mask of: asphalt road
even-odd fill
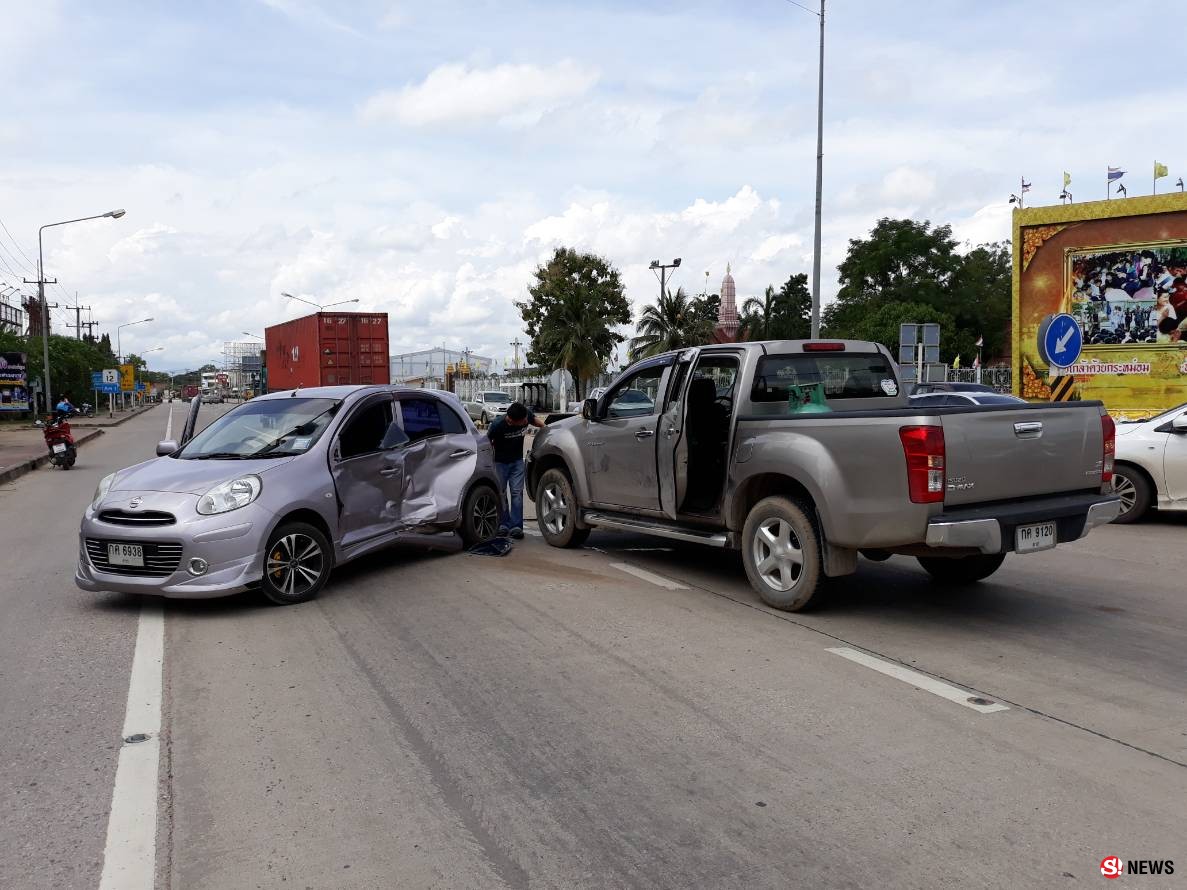
[[[531,536],[504,559],[458,554],[450,543],[401,547],[342,569],[318,601],[289,609],[266,606],[250,596],[165,604],[165,692],[157,886],[176,888],[305,887],[1047,887],[1099,882],[1103,856],[1176,860],[1175,877],[1126,877],[1121,882],[1146,887],[1181,886],[1187,865],[1187,605],[1177,571],[1187,521],[1164,516],[1136,526],[1106,527],[1079,544],[1009,561],[990,582],[960,594],[939,590],[908,560],[863,564],[816,613],[789,616],[761,606],[732,555],[625,535],[595,534],[584,551],[557,551]],[[71,474],[40,471],[0,492],[9,569],[0,599],[0,838],[0,887],[96,887],[140,603],[126,597],[85,595],[72,588],[77,519],[100,475],[149,452],[166,421],[160,408],[91,444]],[[985,714],[926,690],[938,679],[1006,708]],[[831,651],[837,648],[924,673],[907,682]]]

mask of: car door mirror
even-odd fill
[[[581,413],[583,418],[590,421],[597,421],[597,409],[598,403],[596,399],[589,398],[585,400],[582,405],[582,409]]]
[[[397,423],[393,422],[389,426],[380,446],[382,450],[390,450],[401,447],[408,444],[411,440],[407,434]]]
[[[156,446],[156,456],[167,456],[177,451],[178,445],[176,441],[171,439],[159,441]]]
[[[1171,427],[1174,432],[1179,433],[1187,433],[1187,414],[1181,414],[1172,421]]]

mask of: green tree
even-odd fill
[[[601,257],[567,248],[557,248],[550,260],[535,270],[527,301],[516,303],[532,343],[527,358],[532,365],[550,369],[566,369],[573,378],[578,399],[583,395],[585,381],[604,368],[614,349],[625,338],[612,329],[616,326],[629,324],[632,316],[618,270]]]
[[[776,291],[772,285],[767,287],[762,298],[750,298],[742,305],[741,329],[743,338],[749,340],[788,339],[807,339],[810,335],[811,295],[808,286],[806,273],[794,274]]]
[[[55,402],[62,394],[69,394],[76,404],[84,400],[91,391],[91,373],[111,366],[101,348],[93,342],[51,334],[49,340],[51,380]],[[0,333],[0,352],[17,352],[26,354],[28,380],[43,379],[43,340],[39,337],[22,337],[8,333]]]
[[[669,351],[706,343],[712,334],[713,322],[709,320],[705,311],[680,288],[673,294],[669,292],[658,300],[656,304],[646,306],[641,312],[637,328],[639,334],[630,341],[629,355],[632,361]]]
[[[147,364],[146,360],[134,353],[130,353],[125,358],[125,364],[131,365],[138,376],[141,369],[145,367]]]
[[[740,326],[745,333],[746,340],[768,340],[774,338],[772,332],[777,320],[777,295],[774,287],[768,285],[761,300],[754,297],[747,299],[741,308]]]

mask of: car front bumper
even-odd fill
[[[196,495],[151,492],[142,496],[141,509],[173,513],[176,523],[149,527],[131,527],[103,522],[89,507],[80,527],[79,554],[75,578],[77,587],[89,591],[108,591],[178,598],[212,598],[242,591],[261,579],[263,558],[272,517],[256,504],[217,516],[200,516],[195,512]],[[103,556],[109,542],[144,546],[146,561],[152,557],[158,564],[171,563],[149,575],[140,570],[109,566]],[[101,505],[103,510],[127,507],[119,497],[107,497]],[[196,558],[205,562],[206,570],[198,573],[192,567]],[[172,567],[172,553],[181,553]]]
[[[929,547],[948,549],[974,549],[986,555],[1014,551],[1015,531],[1020,526],[1051,521],[1056,523],[1058,544],[1081,539],[1095,527],[1109,523],[1120,514],[1120,500],[1113,495],[1095,494],[1080,494],[1032,499],[1013,503],[958,508],[935,515],[929,519],[925,540]]]

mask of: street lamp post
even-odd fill
[[[25,283],[38,285],[38,291],[42,321],[44,391],[46,400],[46,411],[50,410],[52,399],[48,342],[48,313],[45,295],[45,286],[47,282],[44,269],[43,242],[43,232],[47,228],[103,218],[118,219],[125,215],[126,210],[118,209],[102,214],[48,224],[41,226],[38,233],[39,251],[38,278],[36,282],[31,282],[26,279]]]
[[[334,306],[360,302],[359,298],[344,300],[329,304],[322,305],[291,294],[286,292],[281,292],[281,296],[313,306],[317,308],[321,311]]]
[[[118,362],[121,366],[125,360],[122,351],[121,331],[123,327],[144,323],[151,322],[155,319],[149,316],[148,318],[127,323],[117,326],[117,356]],[[121,405],[126,406],[126,399],[121,391]]]

